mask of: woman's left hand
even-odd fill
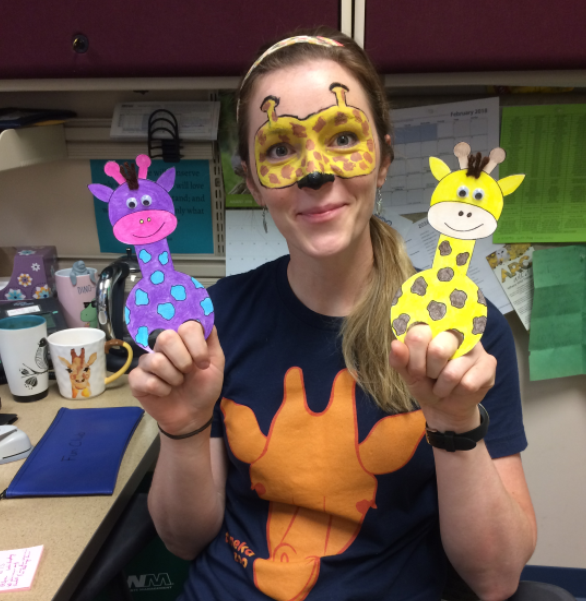
[[[404,343],[394,339],[391,347],[390,364],[404,379],[412,395],[417,401],[422,409],[430,428],[442,431],[450,430],[459,433],[470,430],[478,426],[480,420],[477,406],[494,384],[496,371],[496,359],[487,353],[480,342],[467,354],[454,360],[450,360],[459,345],[455,335],[449,332],[443,332],[432,339],[431,329],[425,325],[418,325],[411,328],[407,334]]]

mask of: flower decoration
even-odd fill
[[[27,287],[32,285],[32,279],[30,275],[28,274],[21,273],[18,277],[18,284],[24,287]]]
[[[33,263],[31,267],[32,270],[36,272],[40,271],[41,266],[37,263]]]
[[[18,252],[19,255],[30,255],[35,254],[35,251],[31,250],[23,250]]]
[[[34,298],[38,299],[51,297],[51,288],[47,285],[45,285],[41,287],[36,287],[36,290],[33,295]]]
[[[6,299],[9,300],[21,300],[26,298],[26,297],[22,292],[20,289],[10,289],[5,295]]]

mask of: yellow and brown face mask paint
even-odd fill
[[[345,105],[348,88],[342,84],[334,83],[330,87],[336,98],[336,104],[311,115],[304,119],[289,115],[278,116],[276,110],[280,100],[273,96],[265,97],[260,109],[267,113],[268,119],[256,132],[254,141],[256,166],[260,183],[267,188],[276,189],[288,187],[297,183],[300,188],[306,186],[317,190],[326,182],[333,181],[335,176],[350,178],[369,174],[374,170],[376,162],[375,146],[372,131],[368,120],[363,110]],[[345,135],[350,143],[337,145]],[[281,148],[286,148],[286,154],[278,153]]]

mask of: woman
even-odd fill
[[[521,570],[533,552],[537,531],[519,454],[527,446],[522,425],[513,341],[503,318],[491,304],[484,340],[465,356],[450,362],[459,342],[449,331],[432,339],[427,325],[412,327],[403,343],[392,339],[388,311],[395,292],[413,269],[397,234],[372,214],[378,189],[383,185],[393,156],[384,90],[367,56],[347,36],[323,30],[285,40],[262,55],[243,80],[239,92],[240,152],[250,191],[286,238],[290,254],[249,273],[222,280],[209,290],[215,306],[217,328],[206,341],[197,322],[160,334],[154,354],[144,356],[129,379],[134,393],[162,429],[161,450],[148,502],[159,534],[174,554],[195,560],[184,593],[184,599],[252,600],[439,599],[446,580],[447,558],[483,600],[503,600],[515,592]],[[426,425],[431,431],[461,434],[476,430],[478,442],[469,450],[449,452],[423,441]],[[492,422],[483,439],[488,419],[478,406],[482,400]]]

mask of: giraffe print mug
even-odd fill
[[[60,394],[65,398],[81,400],[97,396],[105,390],[106,385],[115,380],[125,373],[133,358],[133,351],[129,344],[121,340],[115,339],[106,341],[105,334],[102,330],[91,328],[72,328],[59,331],[52,334],[47,338],[49,345],[51,357]],[[128,354],[126,362],[120,370],[110,376],[106,377],[106,368],[105,355],[112,346],[123,346]]]

